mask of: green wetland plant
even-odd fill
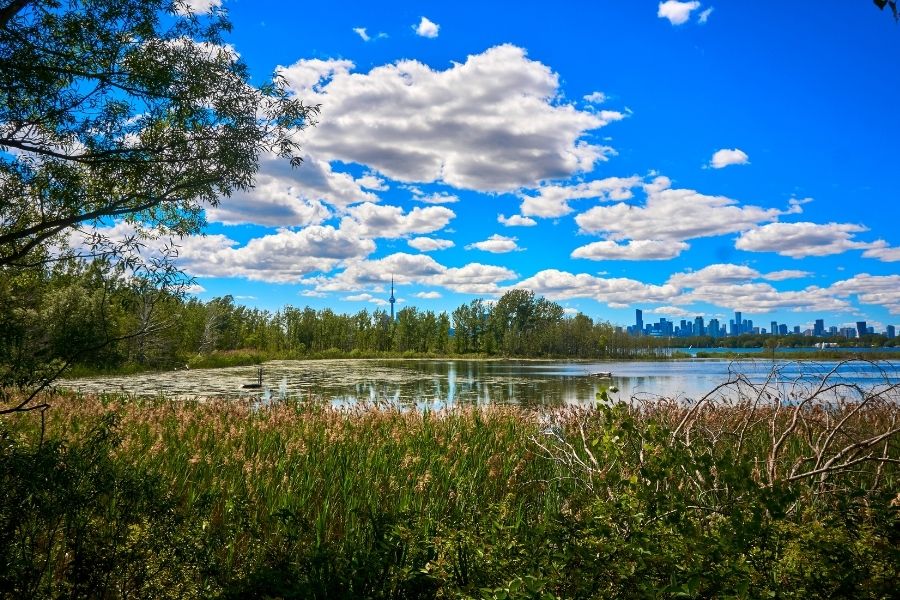
[[[513,407],[474,407],[435,412],[366,405],[339,409],[309,401],[287,401],[259,409],[235,402],[191,402],[69,395],[54,398],[42,444],[38,421],[28,415],[5,416],[1,426],[0,483],[5,491],[0,508],[0,594],[5,597],[436,598],[721,598],[893,597],[900,574],[900,445],[897,438],[900,413],[891,388],[863,389],[828,374],[818,381],[788,388],[752,383],[738,376],[697,402],[617,402],[609,389],[595,406],[540,413]]]

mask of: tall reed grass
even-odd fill
[[[778,398],[747,382],[733,381],[745,394],[734,401],[615,403],[605,396],[596,408],[540,412],[497,406],[431,412],[370,405],[340,409],[314,402],[290,401],[262,408],[234,402],[177,402],[109,396],[62,395],[51,398],[43,435],[36,415],[15,415],[2,421],[4,498],[0,518],[6,536],[0,540],[0,589],[10,596],[159,597],[540,597],[805,597],[811,594],[851,597],[890,597],[900,576],[900,448],[897,437],[900,408],[882,396]],[[106,574],[100,582],[85,575],[86,564]]]

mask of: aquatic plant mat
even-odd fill
[[[726,598],[894,598],[900,578],[900,410],[888,387],[873,391],[826,377],[820,383],[779,392],[736,379],[728,383],[741,391],[737,400],[722,403],[716,393],[693,404],[664,400],[616,403],[603,394],[596,407],[535,412],[513,407],[460,408],[438,412],[371,406],[337,408],[299,399],[255,408],[246,402],[141,400],[111,396],[48,395],[44,426],[38,413],[3,416],[0,429],[0,595],[17,598],[610,598],[681,597]]]

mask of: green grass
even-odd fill
[[[611,405],[541,414],[510,407],[471,408],[432,413],[369,406],[342,410],[307,402],[289,402],[258,410],[244,403],[167,401],[66,395],[51,398],[43,442],[38,415],[13,415],[0,421],[3,496],[0,526],[0,591],[16,596],[50,597],[61,594],[113,597],[366,597],[568,598],[573,597],[889,597],[900,574],[896,497],[900,480],[896,463],[867,461],[820,477],[790,479],[793,465],[809,470],[810,441],[842,421],[830,452],[889,428],[900,416],[897,405],[872,399],[863,407],[814,402],[798,414],[803,426],[791,429],[792,409],[767,402],[687,406],[665,401],[639,406]],[[875,455],[899,459],[896,437],[875,444]],[[773,458],[771,424],[786,440]]]

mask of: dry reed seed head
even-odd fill
[[[414,489],[415,489],[416,493],[421,494],[427,489],[432,480],[431,471],[426,471],[418,480]]]
[[[488,468],[488,474],[491,479],[497,478],[501,475],[503,462],[503,457],[498,454],[494,454],[490,456],[487,462]]]

